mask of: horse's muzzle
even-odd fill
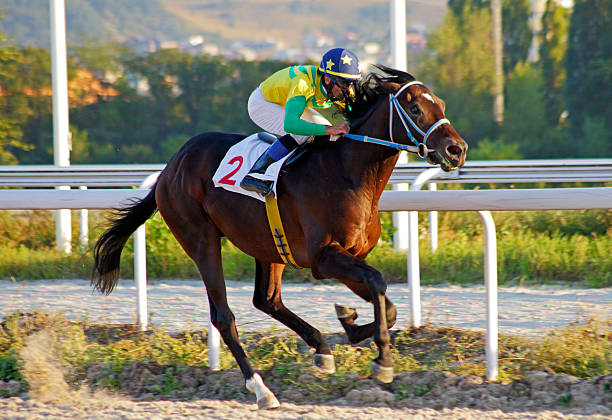
[[[468,146],[466,142],[463,139],[459,138],[459,140],[448,137],[445,137],[441,142],[440,146],[436,147],[434,151],[427,154],[426,159],[430,164],[439,165],[446,173],[464,165]]]

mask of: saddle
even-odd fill
[[[222,160],[213,177],[213,181],[214,185],[232,192],[249,196],[265,202],[265,198],[257,193],[245,190],[240,187],[240,182],[248,173],[253,164],[270,145],[277,138],[271,134],[263,132],[253,134],[245,138],[230,148]],[[250,174],[262,180],[273,181],[272,191],[276,197],[276,186],[279,174],[281,169],[293,163],[303,156],[309,148],[310,141],[300,146],[283,158],[269,166],[265,174]]]
[[[250,196],[264,202],[271,232],[278,252],[284,263],[294,268],[299,268],[292,255],[284,230],[278,207],[276,185],[281,168],[285,167],[296,161],[307,151],[309,142],[297,148],[284,158],[270,165],[265,174],[250,174],[261,179],[273,181],[272,193],[265,197],[255,192],[245,190],[240,187],[240,182],[248,173],[252,165],[277,137],[267,133],[258,133],[247,137],[229,149],[219,166],[213,177],[214,187],[220,187],[232,192]]]

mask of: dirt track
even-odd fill
[[[423,376],[403,373],[393,382],[408,389],[432,388],[426,395],[397,399],[397,390],[385,390],[366,379],[342,398],[325,404],[295,404],[292,395],[275,390],[282,404],[278,411],[258,411],[253,399],[245,401],[201,398],[196,387],[192,394],[169,396],[171,400],[149,401],[153,395],[125,396],[97,392],[92,395],[87,390],[73,391],[64,383],[39,395],[32,394],[0,399],[0,417],[20,419],[58,418],[107,419],[157,419],[180,418],[225,419],[400,419],[409,418],[432,419],[556,419],[609,418],[612,414],[612,376],[603,377],[598,381],[581,381],[571,377],[537,372],[512,388],[505,388],[499,384],[486,384],[478,377],[441,376],[440,372],[428,372]],[[507,288],[500,291],[500,331],[534,335],[553,327],[583,320],[591,316],[610,318],[612,289],[564,289],[553,287]],[[135,309],[134,287],[131,282],[123,282],[116,293],[106,298],[92,294],[87,281],[76,280],[15,283],[4,281],[0,290],[0,310],[2,314],[18,309],[62,310],[70,317],[87,316],[92,320],[132,322]],[[154,324],[180,329],[189,322],[196,327],[206,327],[207,309],[203,287],[200,282],[168,281],[149,286],[149,310],[154,313]],[[445,287],[423,288],[423,318],[435,324],[477,328],[484,325],[484,291],[482,287]],[[322,329],[338,329],[332,306],[335,301],[356,306],[365,322],[371,317],[371,308],[339,286],[287,285],[283,291],[288,306]],[[228,282],[228,296],[242,330],[265,330],[274,323],[251,307],[252,284]],[[400,314],[399,325],[406,326],[408,293],[406,285],[391,285],[389,291],[392,300],[398,304]],[[244,388],[239,372],[226,372],[220,379],[226,388],[231,381],[235,388]]]
[[[598,289],[585,289],[556,286],[534,287],[501,287],[498,294],[500,333],[537,336],[554,327],[561,327],[593,317],[612,319],[612,288]],[[53,280],[18,282],[0,281],[0,317],[13,310],[38,309],[45,311],[62,311],[70,318],[87,317],[92,321],[131,323],[136,319],[136,291],[133,281],[123,280],[111,295],[103,296],[93,292],[87,280]],[[197,280],[168,280],[148,284],[148,308],[152,325],[165,326],[171,330],[182,330],[188,325],[195,328],[208,328],[208,304],[203,283]],[[339,303],[357,308],[360,322],[371,322],[373,318],[372,306],[363,301],[341,284],[315,285],[309,284],[283,284],[283,300],[286,306],[322,332],[342,331],[334,310],[334,304]],[[434,325],[483,330],[486,326],[485,303],[485,289],[481,286],[462,287],[456,286],[426,286],[421,289],[422,323],[430,322]],[[285,330],[283,325],[254,308],[252,302],[253,286],[251,282],[227,281],[228,302],[236,317],[238,330],[264,331],[274,326]],[[407,284],[391,284],[386,293],[398,308],[397,328],[406,328],[410,315],[410,292]]]
[[[431,408],[415,409],[395,409],[387,407],[352,407],[335,404],[325,405],[299,405],[283,403],[280,409],[272,411],[258,411],[255,404],[230,401],[209,400],[205,399],[186,402],[163,401],[147,402],[137,402],[119,399],[106,398],[102,401],[82,403],[76,406],[47,404],[31,400],[25,401],[19,398],[0,399],[0,412],[5,419],[60,419],[71,418],[104,420],[109,419],[148,419],[152,420],[177,418],[202,419],[225,419],[229,420],[250,419],[314,420],[325,419],[343,420],[422,419],[534,419],[542,420],[553,419],[610,419],[609,415],[595,414],[575,414],[556,411],[543,411],[503,412],[499,410],[485,410],[462,408],[436,410]]]

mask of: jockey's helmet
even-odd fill
[[[329,99],[336,100],[346,100],[355,96],[355,90],[353,84],[354,81],[361,79],[361,75],[359,69],[359,62],[357,57],[352,51],[342,48],[335,48],[326,52],[323,56],[320,64],[318,70],[322,75],[327,76],[330,80],[329,84],[323,81],[323,86]],[[332,83],[336,85],[341,89],[341,93],[332,98],[331,90]]]
[[[323,74],[333,79],[341,78],[351,80],[357,80],[361,78],[361,75],[359,69],[359,62],[357,56],[350,50],[342,48],[333,48],[325,53],[323,56],[318,70]]]

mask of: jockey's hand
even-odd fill
[[[325,131],[325,135],[336,135],[338,136],[349,133],[349,129],[350,129],[349,125],[346,123],[343,123],[339,124],[330,126],[326,126]]]

